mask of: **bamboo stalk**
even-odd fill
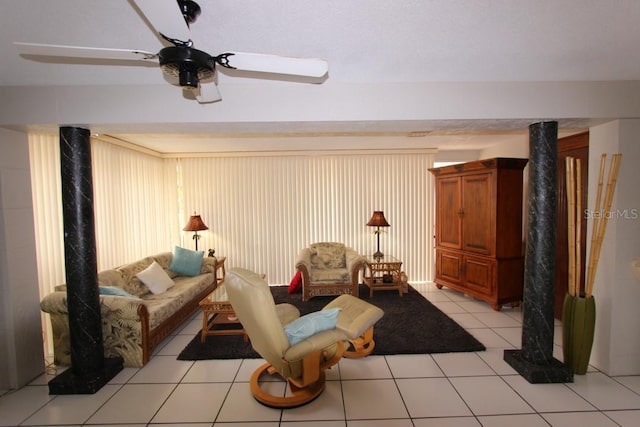
[[[591,273],[591,281],[586,289],[586,296],[589,297],[592,295],[594,285],[594,281],[596,273],[607,224],[610,217],[610,212],[618,176],[621,158],[621,154],[614,154],[611,162],[605,194],[604,207],[602,215],[603,216],[601,224],[598,226],[596,240],[596,246],[594,256],[589,262]]]
[[[594,260],[596,248],[596,244],[601,214],[600,216],[601,201],[607,154],[603,153],[601,156],[599,175],[595,205],[595,215],[593,219],[591,241],[589,255],[589,260],[587,268],[587,276],[585,282],[585,294],[587,290],[593,287],[594,275],[594,269],[591,261]]]
[[[581,201],[582,197],[581,160],[576,158],[576,176],[575,180],[576,192],[576,205],[575,220],[576,224],[575,245],[575,271],[574,275],[575,285],[574,289],[575,295],[580,295],[581,279],[582,275],[581,250],[581,243],[582,205]]]
[[[573,174],[573,169],[574,159],[568,155],[565,160],[566,183],[567,203],[567,214],[568,256],[569,260],[568,271],[568,291],[571,296],[575,295],[575,242],[575,204],[573,184],[574,177]]]
[[[598,221],[594,221],[594,228],[593,232],[598,236],[598,230],[600,226],[602,217],[601,213],[602,205],[601,207],[602,199],[602,195],[606,165],[606,160],[607,154],[603,153],[601,156],[601,161],[599,175],[598,187],[596,201],[595,212],[598,214],[595,219]]]

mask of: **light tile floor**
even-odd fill
[[[248,379],[262,360],[242,360],[178,361],[175,357],[200,328],[201,320],[198,314],[179,331],[165,341],[148,364],[142,369],[126,368],[95,395],[50,396],[46,385],[50,376],[44,375],[23,388],[0,396],[0,426],[162,426],[341,427],[468,427],[609,426],[640,426],[640,376],[610,377],[594,369],[566,384],[530,384],[503,361],[503,349],[520,348],[522,310],[506,307],[500,312],[493,311],[489,305],[448,289],[438,290],[431,284],[413,285],[438,307],[480,340],[487,348],[486,352],[416,355],[374,356],[359,360],[345,359],[328,372],[326,390],[318,399],[303,407],[283,411],[262,406],[250,396]],[[555,358],[562,359],[560,325],[556,326]],[[284,382],[269,382],[269,390],[284,393]]]

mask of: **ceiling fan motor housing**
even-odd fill
[[[190,0],[177,0],[179,6],[187,25],[194,23],[200,14],[201,10],[200,6],[194,1]]]
[[[212,77],[215,71],[215,59],[205,52],[186,46],[177,45],[164,48],[158,53],[159,62],[161,69],[167,74],[179,77],[179,86],[185,86],[194,88],[198,87],[199,81]]]

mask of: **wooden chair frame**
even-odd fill
[[[250,379],[250,390],[255,399],[266,406],[283,409],[284,408],[294,408],[308,403],[312,401],[316,398],[324,391],[326,378],[324,371],[337,363],[341,358],[345,351],[345,344],[339,341],[337,350],[333,357],[323,362],[320,361],[327,355],[326,350],[320,350],[306,355],[302,361],[302,374],[300,378],[286,378],[291,393],[284,396],[276,396],[268,393],[260,387],[260,379],[264,373],[271,375],[278,374],[271,364],[267,362],[260,366],[252,375]],[[286,364],[291,362],[283,360]]]

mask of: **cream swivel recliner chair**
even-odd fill
[[[315,399],[325,388],[325,370],[336,364],[345,353],[353,357],[361,357],[369,354],[373,349],[373,326],[384,314],[380,308],[350,295],[343,295],[335,299],[320,311],[298,318],[299,312],[295,306],[288,304],[275,304],[272,294],[267,283],[260,275],[245,269],[233,269],[227,272],[224,285],[230,302],[257,353],[267,361],[253,373],[250,380],[250,389],[256,400],[270,407],[287,408],[303,405]],[[267,375],[277,374],[286,380],[290,388],[285,396],[273,396],[260,387],[260,377]],[[309,330],[321,323],[325,323],[319,332],[313,333]],[[333,326],[327,327],[326,322],[330,323],[333,316]],[[307,322],[311,317],[316,317],[315,321]],[[349,351],[351,343],[354,349]]]
[[[302,281],[303,301],[306,301],[315,296],[327,296],[347,294],[358,296],[358,284],[360,271],[365,267],[366,258],[359,254],[354,249],[337,242],[318,242],[310,245],[299,253],[296,263],[296,268],[301,274]]]

